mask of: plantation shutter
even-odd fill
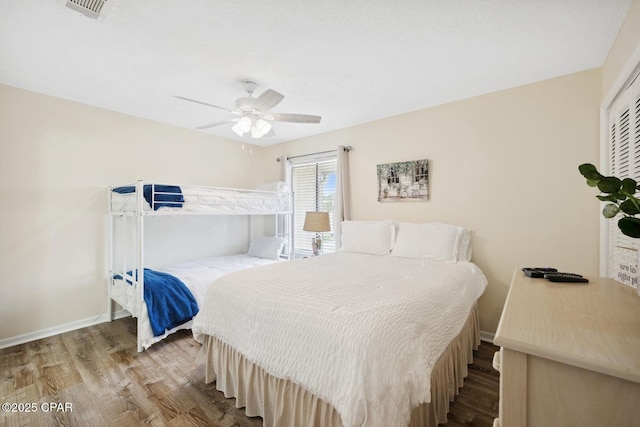
[[[296,257],[307,256],[312,253],[312,239],[316,233],[303,231],[306,211],[320,211],[329,212],[330,224],[333,224],[333,208],[336,186],[337,161],[336,154],[320,158],[306,157],[291,160],[291,184],[294,194],[294,234]],[[336,248],[333,231],[322,234],[323,242],[323,253],[329,253],[334,252]]]
[[[608,115],[608,132],[609,174],[621,178],[631,178],[640,183],[640,78],[636,77],[635,81],[612,103]],[[608,255],[608,270],[610,276],[628,285],[637,286],[638,278],[637,254],[640,249],[640,239],[633,239],[621,233],[617,225],[617,220],[612,220],[607,223],[609,230]],[[629,270],[629,266],[635,263],[634,267]]]

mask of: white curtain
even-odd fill
[[[351,219],[351,197],[349,171],[349,152],[352,147],[339,146],[337,151],[337,172],[336,189],[334,203],[333,227],[336,245],[336,248],[341,247],[341,226],[342,221]]]
[[[277,225],[278,229],[278,233],[286,238],[284,251],[290,258],[294,253],[295,247],[294,247],[293,224],[293,215],[279,215]],[[288,185],[291,185],[290,172],[290,162],[287,156],[281,155],[275,160],[280,163],[281,180]]]

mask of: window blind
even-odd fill
[[[609,165],[609,175],[617,176],[622,179],[631,178],[640,183],[640,78],[636,77],[635,81],[621,93],[611,106],[608,113],[608,142],[607,146]],[[634,239],[621,233],[617,225],[617,219],[607,222],[609,239],[608,244],[608,267],[609,275],[616,278],[619,267],[624,258],[632,256],[630,251],[634,252],[640,250],[640,239]]]
[[[324,156],[321,160],[308,160],[304,162],[297,162],[291,165],[291,187],[294,193],[294,233],[296,256],[307,256],[312,253],[312,239],[316,233],[303,231],[306,211],[320,211],[329,212],[330,223],[333,224],[333,206],[335,196],[337,163],[336,155],[328,157]],[[323,253],[329,253],[334,252],[336,247],[333,230],[322,234],[323,240]]]

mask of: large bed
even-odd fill
[[[389,221],[343,222],[341,252],[233,273],[216,281],[208,290],[202,307],[193,324],[194,337],[203,344],[203,360],[205,364],[205,382],[217,381],[217,388],[237,399],[237,406],[246,408],[247,416],[263,416],[264,426],[381,426],[434,426],[446,420],[449,402],[462,384],[475,347],[479,344],[477,301],[486,287],[486,279],[477,266],[470,262],[469,230],[443,224],[396,224]]]

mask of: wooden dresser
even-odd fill
[[[500,346],[500,397],[499,418],[494,425],[502,427],[563,427],[608,426],[625,427],[640,426],[640,298],[634,289],[609,279],[589,278],[589,284],[553,283],[543,279],[530,279],[516,269],[496,334],[494,343]]]

